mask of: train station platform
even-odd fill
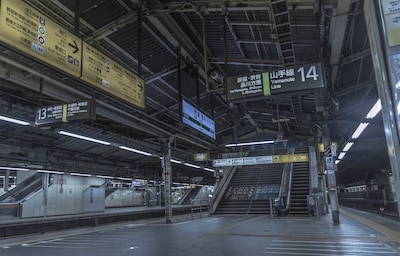
[[[320,218],[308,217],[277,217],[273,218],[269,215],[211,215],[187,214],[174,216],[171,223],[166,223],[165,218],[158,217],[80,228],[29,235],[4,238],[0,239],[0,255],[17,256],[28,254],[31,256],[54,255],[60,256],[81,255],[89,256],[128,255],[198,256],[202,255],[213,256],[228,255],[232,256],[255,255],[300,255],[315,256],[324,255],[400,255],[400,222],[377,215],[348,208],[340,208],[340,224],[334,225],[331,214],[326,214]]]

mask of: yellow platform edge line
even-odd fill
[[[386,237],[380,237],[382,240],[387,241],[395,241],[400,242],[400,232],[394,230],[375,222],[365,218],[359,215],[351,213],[351,212],[342,208],[340,208],[340,212],[341,212],[357,221],[362,223],[379,232],[383,234]]]

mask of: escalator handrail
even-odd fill
[[[285,164],[283,172],[282,171],[281,185],[278,198],[275,201],[278,206],[280,211],[283,212],[287,211],[289,209],[291,192],[292,175],[293,167],[293,163],[289,163]],[[288,148],[288,154],[294,154],[294,148],[290,148],[289,150]],[[284,181],[287,180],[287,182]]]

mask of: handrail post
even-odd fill
[[[270,209],[270,215],[272,219],[273,217],[273,209],[274,207],[273,206],[274,198],[270,197],[269,199]]]

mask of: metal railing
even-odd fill
[[[200,218],[202,218],[203,211],[204,212],[206,212],[208,217],[209,215],[210,217],[210,204],[209,200],[199,199],[192,199],[191,202],[191,218],[194,219],[194,216],[196,212],[199,213]]]

